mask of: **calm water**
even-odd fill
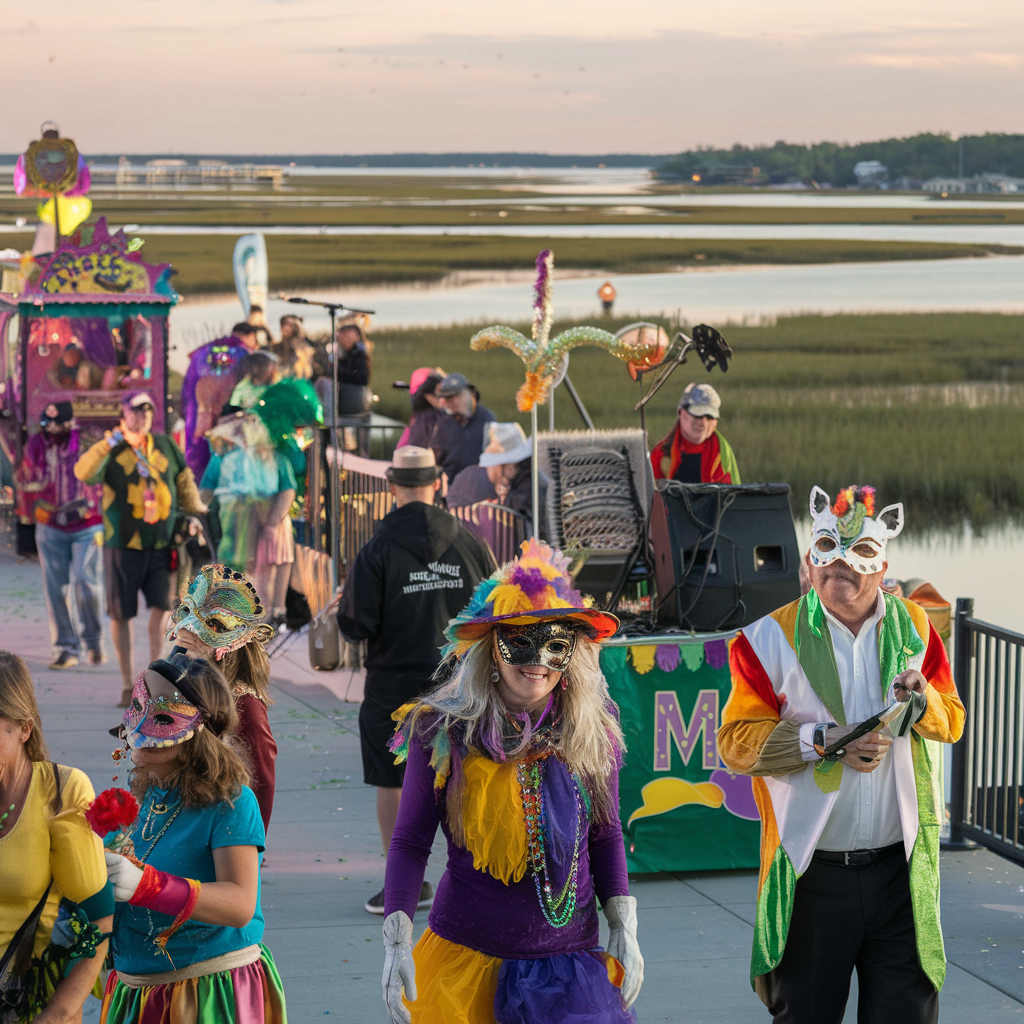
[[[746,268],[692,272],[609,276],[618,292],[616,311],[646,315],[679,313],[689,322],[727,323],[799,312],[950,311],[977,310],[1024,313],[1024,257]],[[438,286],[356,287],[320,292],[295,290],[298,294],[346,302],[355,307],[377,310],[373,321],[380,326],[418,326],[464,323],[521,321],[529,317],[533,297],[529,274],[511,283],[443,284]],[[171,315],[176,349],[171,354],[172,366],[182,372],[188,351],[203,342],[226,332],[242,312],[235,297],[195,297],[184,300]],[[594,321],[600,309],[595,293],[604,276],[555,279],[554,300],[556,314]],[[312,332],[328,329],[328,315],[308,306],[300,311]],[[267,312],[271,322],[298,308],[272,298]]]
[[[147,225],[141,229],[135,224],[125,227],[128,232],[140,231],[147,235],[237,235],[260,231],[265,235],[342,237],[356,235],[395,236],[500,236],[548,239],[569,238],[636,238],[692,240],[811,240],[937,242],[976,244],[1024,245],[1024,224],[974,225],[787,224],[639,224],[550,225],[416,225],[394,226],[366,225]],[[0,234],[26,230],[13,225],[0,225]]]

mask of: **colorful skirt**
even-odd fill
[[[122,983],[116,970],[110,971],[103,997],[101,1024],[287,1024],[283,987],[270,950],[261,943],[259,959],[247,965],[170,983],[134,988]]]
[[[405,1002],[413,1024],[583,1024],[633,1024],[637,1018],[631,1009],[625,1009],[620,993],[623,976],[622,964],[603,950],[590,950],[522,960],[495,958],[439,937],[428,928],[414,948],[417,1000]]]
[[[295,559],[295,547],[292,520],[290,516],[286,516],[276,527],[269,529],[264,529],[260,535],[257,545],[256,554],[256,565],[281,565],[293,563]]]

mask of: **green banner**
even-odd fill
[[[712,638],[669,636],[643,638],[635,642],[602,644],[601,665],[618,708],[628,750],[620,776],[620,811],[629,871],[637,873],[751,868],[759,865],[760,821],[753,798],[750,778],[729,772],[718,758],[717,731],[722,710],[731,690],[726,644],[733,634],[718,634]]]

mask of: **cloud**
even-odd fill
[[[313,0],[294,0],[278,18],[279,4],[265,3],[236,18],[229,3],[210,7],[203,21],[195,4],[187,1],[172,30],[135,21],[124,31],[145,34],[138,47],[148,73],[119,97],[119,118],[106,117],[68,62],[41,67],[50,53],[99,45],[100,28],[90,22],[46,31],[45,44],[28,38],[10,51],[7,72],[15,80],[33,79],[33,92],[18,116],[0,124],[0,150],[18,148],[25,133],[60,102],[63,126],[86,151],[322,152],[504,150],[672,152],[700,144],[869,139],[929,130],[1019,130],[1018,97],[1024,78],[1024,31],[1018,18],[993,27],[939,18],[852,25],[844,30],[775,27],[773,33],[723,21],[722,31],[655,30],[645,23],[643,36],[586,38],[552,31],[520,30],[514,35],[476,32],[433,18],[385,38],[333,19]],[[405,9],[402,0],[382,0],[381,18]]]

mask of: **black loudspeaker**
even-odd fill
[[[687,628],[702,632],[730,629],[746,625],[800,596],[799,573],[800,556],[788,497],[789,484],[736,485],[686,484],[668,480],[656,496],[651,525],[658,598],[657,625]]]

